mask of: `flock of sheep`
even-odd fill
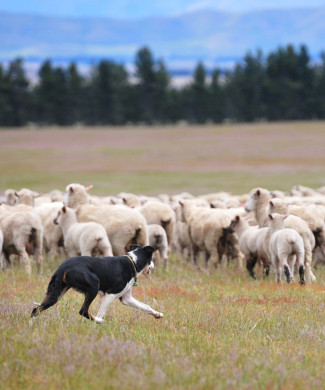
[[[163,194],[155,197],[125,193],[102,197],[90,195],[91,186],[87,187],[80,184],[69,184],[64,193],[57,190],[41,195],[28,189],[4,191],[0,206],[0,234],[1,268],[5,269],[18,259],[23,261],[27,274],[31,274],[31,256],[33,256],[40,272],[44,253],[64,259],[68,256],[84,255],[91,256],[120,256],[126,254],[131,244],[151,245],[155,248],[154,259],[166,268],[170,251],[178,251],[182,258],[192,262],[195,267],[200,268],[200,255],[204,256],[206,269],[211,261],[216,267],[226,255],[228,260],[237,259],[239,268],[245,265],[250,275],[255,278],[255,265],[260,263],[266,275],[273,269],[277,281],[281,282],[283,272],[288,283],[292,281],[296,272],[302,285],[316,280],[312,267],[313,259],[315,268],[319,262],[325,262],[325,188],[313,189],[297,185],[292,188],[289,194],[258,188],[253,189],[249,194],[234,196],[225,192],[220,192],[198,196],[185,193],[171,196]]]

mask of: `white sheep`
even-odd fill
[[[58,212],[56,217],[53,222],[61,228],[64,236],[64,244],[70,256],[112,256],[113,254],[112,249],[105,230],[103,226],[95,222],[90,222],[78,223],[75,211],[69,207],[63,206]]]
[[[131,244],[137,244],[143,246],[149,245],[149,240],[147,223],[144,217],[136,209],[132,209],[121,205],[95,205],[87,204],[88,197],[86,188],[80,185],[70,184],[67,188],[66,198],[65,201],[67,206],[77,209],[77,218],[79,222],[97,222],[104,226],[113,250],[113,255],[118,256],[123,255],[128,251]]]
[[[151,224],[156,224],[160,225],[165,229],[168,241],[168,247],[170,253],[173,242],[173,239],[175,227],[176,218],[175,213],[171,206],[165,203],[158,201],[148,201],[142,206],[137,210],[143,215],[146,220],[148,225]]]
[[[3,251],[6,261],[10,264],[10,255],[17,255],[23,259],[25,266],[26,273],[30,275],[31,273],[31,265],[29,255],[33,255],[36,259],[38,272],[40,272],[43,259],[42,253],[43,247],[43,226],[39,217],[30,206],[22,205],[13,206],[0,205],[0,227],[3,233]]]
[[[6,189],[4,193],[5,198],[5,202],[7,205],[14,206],[16,203],[17,205],[17,200],[16,191],[12,189]]]
[[[271,261],[276,273],[276,281],[281,284],[282,274],[283,270],[287,281],[289,284],[293,279],[294,266],[297,260],[300,280],[300,284],[305,284],[304,270],[304,246],[302,238],[296,230],[287,228],[284,227],[284,221],[286,217],[285,215],[275,213],[269,215],[269,224],[271,235],[269,245],[269,250],[271,257]]]
[[[149,245],[153,247],[156,250],[153,254],[153,258],[155,262],[156,263],[160,259],[164,260],[163,261],[164,268],[166,268],[168,264],[168,242],[166,233],[165,229],[161,226],[157,224],[149,224],[148,226],[149,238]]]
[[[43,247],[45,251],[49,253],[52,257],[63,256],[64,254],[64,240],[62,231],[59,226],[53,224],[53,221],[62,207],[62,202],[53,202],[49,203],[44,203],[35,208],[35,211],[39,216],[42,222],[44,230]]]
[[[284,205],[284,200],[280,201],[271,200],[270,194],[268,190],[260,188],[256,188],[251,191],[249,200],[245,203],[245,209],[248,211],[254,211],[257,222],[260,227],[264,227],[268,225],[268,211],[285,212],[286,209],[280,208],[280,202]],[[308,282],[316,280],[316,278],[311,269],[312,257],[312,251],[315,245],[315,240],[308,226],[303,220],[292,215],[287,215],[284,222],[285,227],[296,230],[303,238],[304,245],[306,276]],[[265,252],[268,253],[271,232],[267,232],[265,239]],[[277,204],[279,206],[276,210],[274,209],[269,210],[271,201],[273,205]],[[289,213],[291,213],[289,207]]]
[[[231,222],[229,229],[234,231],[238,237],[239,241],[239,245],[240,249],[244,256],[244,260],[246,261],[246,267],[250,275],[254,278],[256,278],[254,270],[255,265],[258,260],[262,261],[266,275],[267,277],[269,273],[269,265],[270,265],[267,254],[264,248],[264,243],[268,228],[260,228],[257,226],[250,226],[246,219],[242,217],[237,215]]]
[[[220,262],[218,255],[218,243],[223,234],[223,228],[227,228],[230,224],[231,220],[231,214],[228,210],[218,209],[213,209],[197,206],[190,200],[179,201],[181,207],[183,220],[188,224],[192,246],[191,251],[194,265],[198,268],[198,256],[201,251],[205,254],[205,265],[207,269],[210,258],[213,261],[215,266]],[[239,257],[239,266],[241,266],[240,259]]]
[[[38,193],[33,191],[26,188],[24,188],[19,191],[20,192],[15,192],[15,194],[17,198],[17,203],[20,204],[28,205],[29,206],[34,207],[35,203],[35,199],[41,196],[42,195]]]
[[[288,214],[289,209],[287,205],[284,200],[275,198],[270,201],[266,212],[270,214],[275,213],[283,214],[287,215],[284,221],[284,226],[287,228],[292,228],[298,232],[302,238],[304,243],[305,257],[304,262],[307,282],[309,283],[316,280],[316,277],[312,271],[311,265],[312,265],[313,254],[312,253],[315,246],[316,241],[313,233],[309,227],[306,221],[299,217],[295,215]]]

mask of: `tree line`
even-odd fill
[[[89,125],[120,125],[128,123],[173,123],[184,120],[190,123],[198,123],[232,121],[248,122],[261,120],[274,121],[278,120],[325,119],[325,54],[321,54],[321,60],[316,63],[312,61],[307,49],[304,45],[296,49],[291,45],[279,48],[265,57],[261,51],[250,52],[230,70],[224,71],[215,68],[209,75],[203,63],[198,63],[188,85],[178,88],[172,85],[170,76],[163,60],[155,59],[149,48],[143,47],[135,55],[135,74],[132,79],[124,66],[108,60],[103,60],[93,66],[87,76],[81,75],[76,64],[72,63],[66,68],[52,65],[51,61],[47,60],[40,66],[37,82],[33,83],[27,78],[22,59],[16,59],[9,63],[7,67],[0,65],[0,126],[23,126],[30,122],[41,125],[72,125],[78,123]]]

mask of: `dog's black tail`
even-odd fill
[[[39,315],[43,311],[54,305],[61,297],[63,294],[63,286],[65,285],[64,280],[66,276],[64,270],[58,269],[54,274],[51,279],[49,283],[45,297],[41,304],[36,307],[32,310],[31,317],[35,317]]]

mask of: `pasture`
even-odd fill
[[[216,268],[210,263],[209,273],[199,272],[173,252],[167,271],[158,265],[150,279],[139,278],[139,287],[134,287],[134,296],[165,315],[160,321],[114,301],[108,312],[105,324],[99,325],[80,317],[78,312],[83,300],[80,294],[70,290],[59,303],[30,322],[33,303],[42,299],[51,275],[62,259],[45,258],[42,274],[37,275],[34,263],[31,279],[25,275],[23,267],[16,266],[0,275],[1,352],[0,357],[1,389],[186,389],[323,389],[325,380],[325,270],[320,266],[315,272],[318,282],[307,286],[275,284],[273,272],[268,280],[251,278],[234,263]],[[185,190],[195,195],[220,191],[242,194],[257,186],[288,191],[296,183],[316,188],[325,184],[325,122],[320,122],[285,123],[240,125],[151,127],[43,129],[7,130],[0,131],[0,189],[25,187],[42,192],[57,188],[63,191],[68,183],[75,182],[94,185],[93,194],[115,194],[121,191],[150,195],[162,193],[175,194]],[[100,301],[98,297],[89,310],[95,314]]]

